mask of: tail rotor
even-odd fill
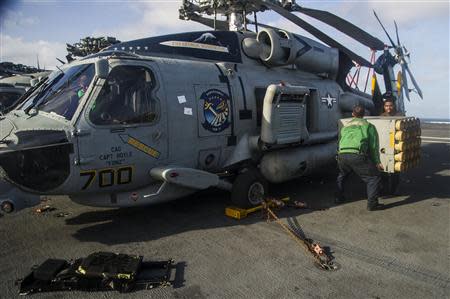
[[[401,42],[400,40],[398,26],[395,20],[394,21],[396,36],[397,43],[394,43],[393,39],[392,39],[378,16],[374,10],[374,14],[377,20],[386,34],[388,38],[391,43],[392,47],[388,47],[394,49],[395,56],[394,56],[396,63],[400,64],[402,77],[401,83],[401,87],[406,98],[410,101],[409,92],[414,91],[419,95],[422,100],[423,98],[423,94],[408,65],[410,61],[410,52],[406,48]],[[409,90],[408,82],[407,73],[414,88]]]

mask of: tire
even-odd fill
[[[268,194],[268,183],[262,175],[261,175],[257,169],[251,168],[237,176],[233,184],[231,194],[231,199],[233,203],[239,207],[243,208],[247,208],[259,205],[265,198]]]
[[[0,206],[0,210],[5,213],[8,214],[13,212],[15,208],[13,203],[9,201],[3,201]]]

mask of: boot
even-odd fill
[[[367,206],[367,210],[370,211],[383,210],[385,206],[382,204],[381,204],[377,201],[372,201],[368,202]]]

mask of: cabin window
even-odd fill
[[[149,69],[141,66],[118,66],[113,68],[105,82],[96,100],[91,106],[89,113],[89,118],[94,124],[99,125],[129,124],[152,123],[156,121],[158,117],[158,102],[153,93],[155,84],[153,75]]]

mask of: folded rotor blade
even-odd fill
[[[407,76],[406,77],[405,63],[401,63],[402,73],[402,86],[404,90],[405,95],[408,100],[409,101],[410,101],[409,90]]]
[[[396,32],[397,41],[397,45],[400,46],[400,41],[398,31],[398,27],[396,22],[394,19],[394,23]]]
[[[404,63],[404,66],[409,75],[412,82],[415,88],[415,89],[419,95],[421,99],[423,99],[423,95],[422,92],[415,79],[407,64],[408,63]]]
[[[247,24],[254,25],[258,24],[258,27],[269,28],[279,30],[280,28],[268,25],[263,23],[257,22],[254,21],[247,18]]]
[[[194,13],[195,14],[193,14],[189,16],[190,20],[197,22],[209,27],[214,28],[214,19],[210,19],[208,18],[202,17]],[[216,24],[216,28],[214,29],[221,30],[228,30],[228,23],[225,21],[220,20],[216,20],[215,22]]]
[[[294,12],[295,11],[302,13],[316,19],[333,27],[363,44],[374,50],[384,50],[384,42],[373,36],[368,33],[355,25],[340,17],[329,12],[315,9],[306,8],[299,6],[295,6]]]
[[[375,11],[375,10],[373,11],[376,18],[384,31],[391,43],[394,48],[396,47],[395,44],[388,33],[384,26],[380,20],[378,16]]]
[[[372,64],[368,61],[350,50],[327,35],[311,25],[300,18],[281,7],[266,0],[255,0],[255,2],[265,6],[279,14],[303,29],[331,47],[337,48],[345,54],[351,59],[357,63],[362,66],[368,67],[372,67]]]

